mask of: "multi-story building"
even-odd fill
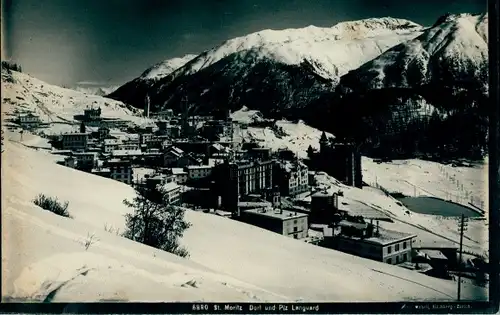
[[[110,134],[110,130],[109,128],[105,126],[102,126],[98,128],[98,137],[100,141],[104,141]]]
[[[236,212],[239,198],[241,196],[253,193],[259,193],[266,189],[273,187],[273,159],[266,161],[243,161],[231,163],[227,161],[214,167],[214,177],[216,194],[221,197],[221,204],[226,210]]]
[[[180,158],[184,155],[184,151],[174,146],[170,146],[165,149],[164,154],[164,165],[165,167],[176,166]]]
[[[181,197],[182,187],[174,181],[167,182],[163,186],[165,190],[167,200],[168,200],[169,204],[174,205],[179,205],[181,200]]]
[[[38,126],[41,122],[40,117],[31,113],[28,113],[24,115],[20,115],[18,118],[18,123],[23,126],[28,127],[34,127]]]
[[[379,231],[370,231],[369,233],[367,228],[368,224],[354,223],[342,221],[339,224],[342,230],[340,234],[336,236],[336,246],[338,250],[353,254],[359,256],[391,264],[399,264],[405,262],[411,262],[412,256],[412,247],[417,235],[399,232],[383,229],[376,229]],[[348,229],[351,231],[358,229],[359,233],[353,234],[352,232],[348,233],[343,232]]]
[[[275,179],[275,183],[280,187],[280,191],[282,195],[287,196],[294,196],[301,193],[308,191],[310,187],[309,186],[308,167],[303,163],[297,160],[292,162],[288,161],[283,161],[275,164],[275,169],[273,173]]]
[[[183,184],[187,182],[189,177],[188,176],[188,172],[182,168],[171,168],[171,173],[175,176],[177,184]]]
[[[320,140],[320,151],[316,156],[316,160],[319,168],[343,183],[347,185],[362,188],[362,178],[361,155],[354,144],[342,142],[335,142],[327,138],[325,133],[323,133]]]
[[[122,140],[118,139],[104,139],[103,144],[103,151],[106,153],[110,153],[115,150],[117,150],[119,146],[122,142]]]
[[[213,166],[209,165],[190,165],[185,167],[185,169],[188,175],[188,179],[191,180],[195,180],[207,177],[211,175],[212,173]]]
[[[88,146],[88,142],[89,134],[87,133],[68,133],[62,135],[62,146],[64,150],[84,151],[86,150]]]
[[[171,109],[167,109],[163,111],[149,113],[149,117],[152,119],[163,120],[169,120],[173,118],[174,116],[173,110]]]
[[[101,108],[93,109],[95,108],[84,109],[84,120],[87,121],[92,121],[99,120],[101,115]]]
[[[311,195],[311,212],[310,221],[314,223],[320,223],[327,224],[332,222],[334,215],[338,210],[338,195],[335,193],[330,193],[326,191],[319,191]]]
[[[97,154],[94,152],[77,152],[73,153],[73,155],[76,159],[77,167],[78,168],[82,170],[87,170],[89,171],[93,169],[96,165],[96,160]]]
[[[308,236],[308,215],[291,211],[273,208],[262,208],[246,210],[242,211],[240,219],[245,222],[283,235],[299,239],[304,238]]]
[[[130,161],[117,159],[112,159],[107,162],[107,165],[110,171],[112,180],[113,179],[127,184],[132,184],[132,180],[133,174],[132,165]]]

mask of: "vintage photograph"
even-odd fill
[[[300,303],[375,302],[488,302],[490,279],[488,176],[489,152],[488,6],[485,0],[402,1],[386,0],[192,0],[180,1],[136,0],[4,0],[2,10],[1,117],[2,142],[1,165],[1,296],[2,302],[186,302],[198,311],[211,304],[209,311],[241,312],[238,303],[291,303],[303,314]]]

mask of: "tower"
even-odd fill
[[[144,116],[148,118],[150,117],[150,100],[149,95],[146,95],[145,102]]]
[[[320,153],[324,153],[328,146],[328,139],[325,132],[323,130],[319,143],[320,141]]]

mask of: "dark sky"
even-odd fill
[[[280,29],[309,26],[329,27],[339,22],[364,18],[389,16],[408,19],[424,25],[432,25],[439,16],[447,13],[482,13],[486,11],[486,0],[417,0],[412,2],[405,0],[3,0],[3,40],[5,57],[20,62],[25,72],[50,83],[72,85],[79,81],[93,81],[102,83],[121,84],[137,76],[151,65],[165,59],[182,56],[189,53],[198,54],[219,44],[228,39],[265,29]]]

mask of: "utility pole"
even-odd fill
[[[461,218],[459,224],[460,240],[459,251],[458,272],[458,281],[457,296],[457,300],[460,301],[461,299],[461,282],[462,262],[462,257],[463,239],[464,230],[465,232],[467,229],[467,220],[464,215],[462,213]]]

